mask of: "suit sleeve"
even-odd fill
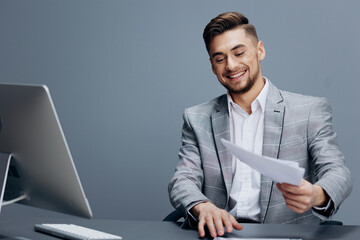
[[[332,125],[332,112],[330,103],[326,99],[322,99],[314,104],[309,114],[308,123],[308,138],[309,154],[311,155],[314,167],[313,170],[317,179],[316,183],[324,189],[331,199],[332,203],[331,208],[327,210],[325,215],[320,216],[314,213],[325,220],[336,213],[344,199],[349,195],[352,190],[352,182],[349,169],[345,165],[344,157],[336,142],[336,134],[333,130]]]
[[[189,121],[186,109],[183,116],[184,121],[182,131],[182,145],[179,152],[179,161],[175,170],[173,177],[170,182],[168,187],[169,195],[171,203],[186,219],[189,218],[188,213],[188,206],[196,202],[210,201],[202,192],[203,178],[204,178],[201,158],[197,139],[194,131]]]

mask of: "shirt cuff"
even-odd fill
[[[314,206],[314,210],[315,209],[318,211],[322,211],[326,212],[330,207],[332,204],[331,205],[332,201],[333,200],[329,199],[327,204],[325,205],[327,206],[320,206],[322,207]]]
[[[319,215],[317,216],[323,219],[324,218],[325,220],[329,218],[333,212],[334,210],[334,204],[332,200],[330,198],[328,202],[326,205],[327,206],[313,207],[314,214],[315,213]]]
[[[190,203],[186,208],[187,215],[188,215],[190,219],[197,223],[198,223],[198,219],[193,216],[190,211],[194,206],[200,203],[204,202],[206,201],[197,201]]]

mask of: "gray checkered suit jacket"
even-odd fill
[[[334,215],[343,201],[350,193],[352,189],[352,183],[349,170],[344,164],[344,158],[335,141],[336,135],[332,128],[331,106],[326,99],[301,95],[279,90],[269,82],[270,86],[266,106],[264,124],[263,155],[297,162],[306,170],[304,178],[310,182],[319,184],[328,194],[332,201],[332,207],[329,212],[330,216]],[[169,195],[172,205],[187,218],[187,207],[191,204],[198,201],[210,201],[220,208],[226,209],[228,202],[230,189],[232,184],[232,162],[231,153],[222,145],[220,138],[230,140],[229,123],[229,117],[226,94],[205,103],[186,109],[183,115],[184,121],[182,132],[182,145],[179,152],[179,160],[173,177],[169,185]],[[298,214],[289,209],[273,181],[262,175],[261,182],[261,223],[300,223],[305,224],[309,223],[316,224],[328,218],[312,210],[302,214]]]

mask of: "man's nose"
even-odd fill
[[[235,69],[237,64],[235,60],[231,57],[228,57],[227,61],[226,62],[226,70],[231,71]]]

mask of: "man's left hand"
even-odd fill
[[[278,190],[282,193],[285,200],[286,204],[289,208],[297,213],[303,213],[315,206],[320,206],[324,204],[327,200],[327,196],[325,192],[321,186],[314,184],[314,185],[307,181],[303,179],[301,185],[297,186],[285,183],[279,184],[281,183],[276,183]]]

